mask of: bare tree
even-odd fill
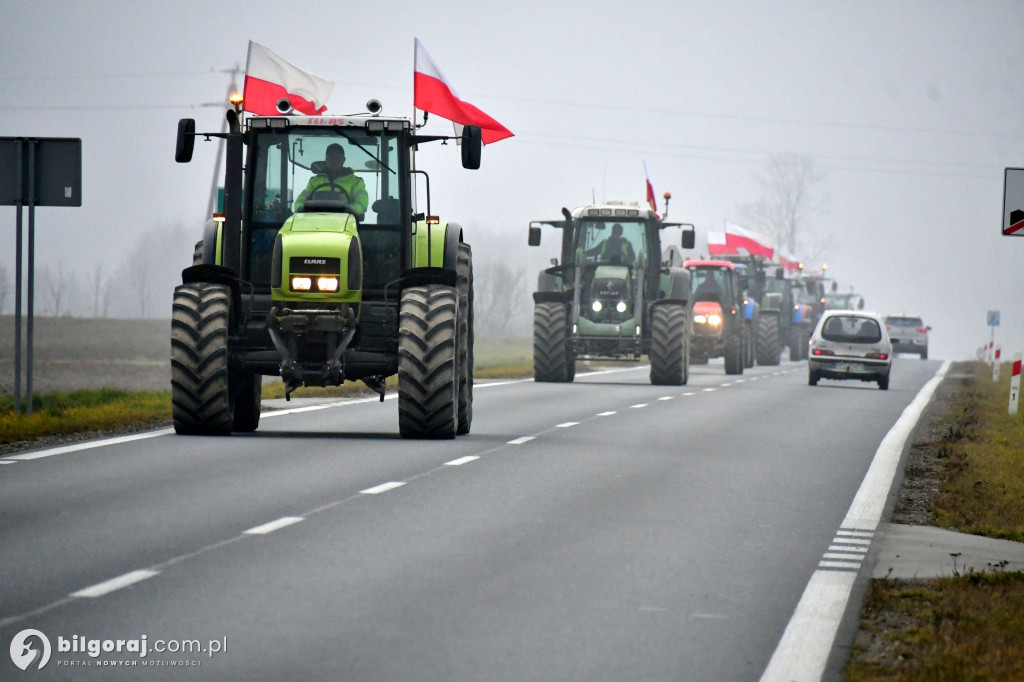
[[[47,311],[55,317],[61,316],[68,307],[69,290],[70,281],[63,267],[63,263],[59,261],[56,272],[46,267],[37,273],[37,290],[48,304]]]
[[[512,265],[504,261],[499,261],[475,267],[476,293],[474,313],[481,332],[505,337],[511,332],[521,332],[521,318],[526,307],[521,299],[526,295],[526,269],[524,264]]]
[[[100,317],[101,303],[105,299],[109,300],[109,290],[105,291],[104,280],[102,269],[102,264],[97,264],[95,268],[91,274],[86,276],[86,288],[91,296],[92,302],[93,317]]]
[[[826,174],[817,168],[813,157],[799,154],[774,155],[770,160],[763,175],[758,178],[763,188],[763,196],[761,200],[741,206],[740,213],[743,219],[776,236],[779,247],[791,254],[810,259],[815,258],[828,248],[830,237],[816,240],[810,236],[810,223],[812,216],[824,210],[828,198],[819,192],[821,183],[825,180]]]

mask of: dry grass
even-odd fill
[[[985,680],[1024,680],[1024,573],[1001,571],[996,567],[993,573],[970,573],[945,579],[908,581],[876,580],[870,585],[862,617],[861,628],[845,678],[852,681]],[[937,525],[965,532],[1020,541],[1024,540],[1024,414],[1007,415],[1009,383],[1007,370],[998,384],[991,381],[991,371],[982,363],[971,363],[969,368],[974,377],[963,381],[950,401],[933,440],[919,445],[935,465],[940,483],[928,516]]]
[[[169,420],[171,416],[170,392],[134,392],[112,389],[99,389],[34,396],[32,415],[16,414],[13,409],[13,399],[9,396],[0,397],[0,444],[4,444],[30,440],[49,435],[61,435],[85,431],[116,429],[126,424],[159,422]]]

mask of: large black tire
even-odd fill
[[[653,308],[651,315],[651,340],[649,356],[650,362],[650,380],[652,385],[685,385],[688,380],[689,361],[687,309],[685,305],[670,304],[661,304]]]
[[[236,371],[238,372],[229,372],[229,382],[233,399],[234,410],[232,431],[237,432],[252,432],[258,428],[261,410],[262,378],[260,374]]]
[[[175,288],[172,309],[171,344],[172,394],[172,412],[175,431],[180,434],[226,435],[231,432],[234,423],[232,399],[229,382],[229,329],[231,298],[230,290],[226,285],[204,283],[183,284]]]
[[[459,347],[458,338],[458,297],[457,288],[436,284],[408,288],[402,291],[400,306],[398,386],[400,435],[405,438],[454,438],[458,428]]]
[[[534,381],[539,382],[572,382],[575,372],[575,364],[568,336],[568,307],[564,304],[555,302],[535,303],[534,316],[534,342],[533,346],[534,366]]]
[[[779,319],[776,314],[762,312],[759,318],[759,327],[757,336],[756,359],[758,365],[766,365],[771,366],[780,364]]]
[[[744,329],[745,333],[744,340],[743,363],[743,368],[749,368],[754,366],[755,362],[755,350],[757,330],[756,321],[745,322]]]
[[[473,329],[474,319],[473,307],[474,303],[473,284],[472,253],[470,244],[460,243],[458,249],[457,274],[457,286],[459,298],[459,331],[460,339],[458,405],[458,418],[457,435],[469,434],[471,428],[473,397],[474,333]]]
[[[800,326],[793,326],[791,329],[789,343],[789,361],[797,361],[801,359],[801,345],[804,341],[803,336],[803,328]]]
[[[725,360],[725,373],[728,375],[738,375],[743,373],[744,363],[745,338],[741,331],[737,329],[733,329],[727,336],[725,347],[724,362]]]

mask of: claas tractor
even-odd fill
[[[690,284],[679,250],[673,245],[662,252],[661,233],[667,227],[682,227],[681,247],[692,249],[695,237],[692,224],[663,222],[653,210],[637,203],[611,202],[562,210],[563,220],[531,221],[529,228],[529,245],[539,246],[543,225],[561,230],[561,258],[538,275],[538,289],[534,294],[534,379],[538,382],[570,382],[574,380],[576,360],[601,360],[638,362],[646,355],[650,362],[650,382],[657,385],[686,385],[689,375],[689,344],[688,311]]]
[[[691,352],[696,362],[703,363],[714,357],[724,357],[725,374],[734,375],[742,374],[745,366],[752,330],[749,324],[747,311],[750,301],[745,292],[745,277],[741,274],[743,267],[726,260],[688,260],[684,265],[691,275],[692,291]]]
[[[227,133],[196,133],[193,119],[179,121],[175,160],[190,162],[196,137],[223,138],[226,152],[223,210],[207,223],[192,266],[184,270],[173,297],[171,358],[174,429],[180,434],[224,434],[253,431],[259,426],[262,376],[280,376],[288,399],[299,386],[338,386],[346,381],[362,381],[384,399],[386,378],[397,374],[399,432],[405,438],[451,438],[470,431],[472,410],[473,310],[472,252],[458,223],[444,222],[430,212],[429,181],[426,185],[426,213],[417,212],[414,175],[427,176],[413,164],[417,145],[452,137],[419,135],[410,119],[381,116],[379,103],[371,99],[370,114],[347,116],[243,116],[236,110],[227,110]],[[464,126],[459,140],[464,168],[479,168],[481,147],[479,127]],[[339,147],[344,165],[336,166]]]

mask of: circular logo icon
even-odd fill
[[[32,629],[27,629],[18,633],[12,640],[10,646],[10,653],[14,664],[24,671],[35,664],[36,669],[42,669],[49,661],[51,654],[51,645],[45,634],[38,630]]]

